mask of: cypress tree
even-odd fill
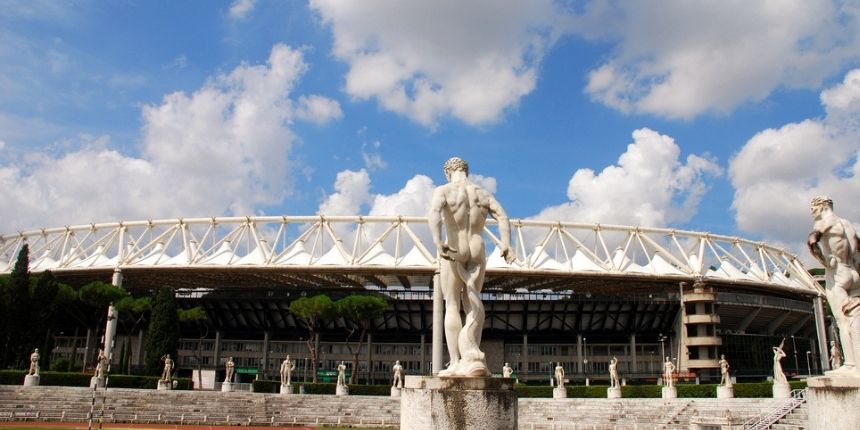
[[[161,357],[166,354],[170,354],[172,359],[176,360],[180,335],[179,326],[179,321],[174,291],[168,287],[163,287],[157,293],[153,307],[145,344],[145,364],[147,373],[151,375],[160,375],[163,368]]]
[[[18,254],[16,262],[11,273],[7,293],[7,318],[8,316],[6,343],[6,356],[3,361],[7,364],[11,363],[18,367],[25,362],[25,347],[27,332],[29,331],[30,299],[29,246],[24,244]],[[29,354],[26,354],[26,361],[29,361]]]

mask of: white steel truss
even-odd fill
[[[25,243],[30,246],[30,269],[33,273],[48,270],[56,272],[136,268],[156,270],[163,268],[236,268],[240,267],[328,269],[364,269],[431,273],[437,267],[436,256],[425,217],[368,216],[257,216],[129,221],[50,228],[0,236],[0,273],[8,273],[13,269],[18,252]],[[821,289],[795,256],[785,251],[760,242],[700,232],[658,228],[521,220],[511,220],[513,248],[517,259],[509,265],[499,255],[497,225],[491,219],[485,231],[489,255],[487,270],[491,273],[609,276],[613,278],[699,280],[746,284],[817,294]]]

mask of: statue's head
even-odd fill
[[[464,160],[458,157],[451,157],[444,165],[443,170],[445,174],[447,179],[450,180],[452,172],[459,171],[463,171],[468,177],[468,163]]]
[[[399,359],[398,361],[397,359],[395,364],[399,365],[400,364]]]
[[[811,204],[811,210],[814,217],[822,213],[826,209],[833,210],[833,200],[826,196],[817,196],[812,199]]]

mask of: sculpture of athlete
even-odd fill
[[[788,382],[781,365],[781,359],[787,356],[786,355],[783,349],[785,341],[784,337],[780,345],[772,348],[774,353],[773,362],[773,376],[774,384],[788,384]]]
[[[724,354],[722,354],[720,359],[718,363],[720,366],[721,376],[721,380],[719,386],[731,387],[732,383],[731,384],[731,379],[729,374],[729,370],[730,366]]]
[[[234,378],[235,369],[235,365],[232,357],[228,357],[227,361],[225,363],[225,372],[226,374],[224,382],[227,383],[232,383]]]
[[[171,358],[169,354],[166,354],[160,358],[164,363],[163,372],[161,378],[162,381],[169,381],[174,366],[174,362]]]
[[[481,377],[490,375],[480,345],[485,314],[480,295],[483,286],[486,264],[486,252],[483,234],[487,216],[491,216],[498,221],[501,242],[500,247],[501,256],[510,263],[515,259],[510,246],[510,226],[507,215],[499,203],[490,193],[468,180],[468,163],[454,156],[445,163],[444,170],[448,183],[434,189],[428,220],[434,243],[440,257],[440,286],[445,302],[444,328],[450,360],[449,366],[440,372],[439,376],[468,376]],[[443,222],[446,228],[446,242],[442,242],[441,229]],[[460,313],[461,304],[466,314],[465,323],[461,320]]]
[[[40,368],[40,363],[39,365],[40,357],[39,350],[34,348],[34,352],[30,356],[30,366],[28,371],[28,375],[39,376]]]
[[[393,387],[402,388],[402,370],[403,368],[398,359],[392,367],[393,373]]]
[[[503,367],[502,369],[502,373],[504,378],[509,378],[512,376],[513,370],[511,366],[506,362]]]
[[[108,360],[103,349],[99,349],[99,351],[97,359],[97,363],[94,376],[98,378],[104,379],[106,377],[107,371]],[[169,374],[167,378],[165,380],[169,379]]]
[[[837,372],[857,372],[856,362],[860,347],[860,298],[852,297],[852,290],[860,289],[860,276],[858,270],[860,243],[853,223],[837,216],[833,212],[833,201],[825,196],[818,196],[811,201],[811,211],[815,222],[807,243],[810,253],[825,267],[825,287],[826,297],[836,321],[843,353],[844,362],[839,368],[825,373]]]
[[[565,373],[563,368],[560,362],[558,362],[554,370],[554,377],[556,384],[556,388],[563,388],[564,386]]]
[[[610,376],[610,388],[617,388],[620,386],[619,381],[619,376],[617,368],[617,364],[618,362],[617,358],[613,356],[610,361],[608,368]]]
[[[830,361],[831,369],[836,369],[842,366],[842,355],[840,350],[836,342],[837,341],[831,341],[830,344],[831,345],[830,350]]]
[[[676,367],[668,355],[664,364],[664,371],[663,380],[664,387],[674,387],[674,382],[673,375]]]
[[[337,377],[337,386],[345,386],[345,373],[346,367],[343,361],[341,361],[341,362],[337,367],[338,374]]]
[[[291,385],[291,373],[295,368],[295,364],[290,359],[289,354],[282,363],[280,368],[281,384],[285,386]]]

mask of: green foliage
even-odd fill
[[[289,307],[289,312],[303,322],[309,333],[307,344],[311,358],[312,369],[317,369],[317,352],[313,345],[319,334],[319,328],[324,322],[336,316],[336,309],[331,299],[325,295],[318,295],[311,297],[302,297],[292,302]],[[314,373],[312,382],[316,383],[316,374]]]
[[[180,322],[188,322],[203,321],[209,319],[205,311],[202,306],[198,306],[188,309],[178,309],[178,317]]]
[[[8,283],[4,289],[3,300],[3,312],[6,322],[3,327],[2,351],[3,355],[0,359],[2,365],[12,364],[18,367],[23,365],[28,346],[28,336],[31,308],[29,261],[29,246],[25,243],[18,253],[16,261],[10,275]]]
[[[106,311],[107,307],[112,303],[118,303],[123,299],[128,297],[128,292],[121,288],[108,283],[95,281],[80,288],[79,295],[81,302],[97,309]]]
[[[169,353],[174,359],[178,356],[177,352],[180,334],[178,313],[175,295],[172,289],[165,287],[158,291],[154,304],[145,343],[145,364],[147,375],[160,375],[163,365],[161,357]]]
[[[44,371],[40,373],[40,385],[45,386],[60,386],[87,387],[89,386],[92,375],[77,372],[73,373]],[[110,375],[108,378],[108,388],[122,388],[155,389],[157,386],[158,377],[122,375]],[[0,370],[0,385],[22,385],[26,371],[18,370]],[[188,390],[192,389],[192,382],[190,378],[173,378],[178,381],[177,389],[184,390]]]
[[[348,385],[350,395],[390,396],[391,385],[353,385]],[[333,395],[336,391],[336,384],[328,383],[319,383],[315,384],[311,383],[298,384],[294,383],[294,389],[298,395],[300,385],[304,387],[304,394],[328,394]],[[258,393],[279,393],[280,381],[264,380],[256,380],[252,382],[252,391]]]
[[[138,297],[136,298],[128,295],[115,302],[115,306],[118,312],[129,312],[135,314],[142,314],[152,309],[152,297]]]
[[[352,356],[352,368],[357,370],[359,360],[358,355],[367,334],[372,326],[372,321],[382,316],[388,307],[387,301],[383,298],[379,296],[367,295],[350,295],[335,302],[334,305],[336,315],[344,319],[348,325],[347,345]],[[356,382],[357,372],[350,374],[349,384],[353,384]],[[358,330],[357,344],[354,345],[348,342]]]

